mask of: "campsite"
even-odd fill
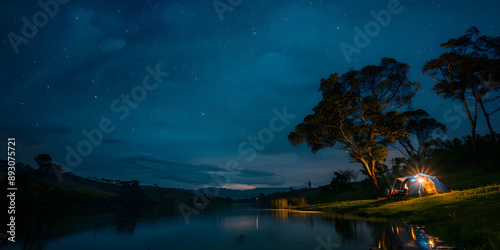
[[[323,198],[319,198],[305,191],[298,191],[290,197],[276,199],[286,199],[290,209],[295,209],[309,211],[319,211],[336,214],[343,218],[374,221],[402,221],[407,225],[421,229],[426,238],[427,248],[431,245],[451,249],[497,249],[500,243],[500,220],[497,213],[500,209],[500,185],[498,181],[500,177],[500,171],[492,172],[485,170],[465,168],[459,168],[453,173],[447,174],[443,179],[443,183],[450,183],[451,187],[450,191],[445,187],[436,193],[419,193],[404,195],[373,199],[364,198],[358,199],[352,199],[352,197],[368,197],[354,185],[355,189],[332,194],[336,201],[326,203]],[[306,201],[301,204],[295,202],[297,196],[307,196]],[[412,175],[407,177],[400,177],[403,182],[409,178],[411,191],[411,178],[417,175]],[[393,186],[397,179],[389,185]],[[441,170],[446,171],[446,167]]]
[[[390,189],[387,189],[386,195],[390,198],[393,197],[403,196],[410,195],[415,195],[434,194],[441,193],[450,192],[439,180],[437,177],[428,175],[422,173],[418,173],[418,174],[396,178],[392,187],[389,195],[387,195]]]

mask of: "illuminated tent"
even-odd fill
[[[437,177],[419,173],[419,174],[402,177],[395,180],[391,190],[390,196],[412,195],[419,194],[434,194],[438,193],[449,192],[449,190],[441,183]]]

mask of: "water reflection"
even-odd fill
[[[347,219],[341,215],[329,214],[318,214],[282,209],[271,210],[272,217],[277,221],[284,223],[294,223],[294,221],[299,221],[308,222],[311,230],[314,230],[315,223],[319,223],[321,227],[329,226],[333,225],[333,229],[329,228],[330,235],[335,235],[341,246],[351,246],[357,242],[368,242],[375,238],[374,244],[370,248],[377,249],[429,249],[426,239],[416,231],[414,227],[407,227],[400,223],[378,223],[370,222],[360,219],[351,218]]]
[[[369,249],[373,247],[380,249],[418,249],[419,234],[412,228],[408,228],[396,223],[376,223],[329,214],[298,212],[287,210],[258,210],[250,206],[235,205],[227,208],[203,211],[200,215],[190,217],[191,223],[186,224],[181,216],[164,214],[160,212],[131,211],[123,213],[73,217],[57,215],[35,216],[23,225],[23,230],[16,245],[10,245],[7,249],[146,249],[153,247],[154,250],[163,249],[304,249]]]

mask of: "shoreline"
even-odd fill
[[[399,199],[357,200],[349,201],[343,201],[311,205],[291,208],[298,210],[323,212],[339,214],[349,218],[358,218],[370,221],[401,221],[407,226],[417,227],[423,230],[423,234],[432,239],[437,248],[444,247],[448,249],[476,248],[481,249],[494,249],[500,241],[500,224],[496,212],[500,210],[500,184],[495,184],[459,191],[452,190],[448,193],[427,196],[407,197]]]
[[[342,214],[333,212],[329,213],[321,211],[308,211],[298,210],[292,208],[288,209],[263,209],[266,210],[287,210],[292,212],[301,213],[311,213],[332,215],[341,219],[356,220],[378,223],[386,222],[387,223],[403,224],[407,229],[413,231],[416,237],[412,240],[404,239],[399,238],[404,244],[405,249],[448,249],[459,250],[464,248],[457,245],[451,244],[441,239],[437,235],[429,234],[425,231],[426,225],[418,225],[406,224],[404,220],[379,217],[364,217],[351,214]],[[421,243],[423,238],[426,247],[420,247],[416,244]]]

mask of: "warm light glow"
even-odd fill
[[[417,163],[410,163],[409,167],[410,173],[415,174],[419,174],[421,173],[434,176],[436,175],[436,173],[431,165],[420,165]]]
[[[257,187],[244,184],[229,183],[225,185],[224,184],[223,188],[232,189],[241,190],[245,190],[254,189]]]
[[[414,228],[412,226],[411,229],[411,233],[413,240],[417,241],[417,239]]]
[[[421,183],[425,182],[426,181],[422,178],[420,178],[417,180]]]
[[[257,209],[256,223],[256,229],[258,232],[259,228],[259,219],[258,215],[259,211]]]
[[[432,239],[429,239],[428,244],[430,247],[434,247],[434,243]]]

